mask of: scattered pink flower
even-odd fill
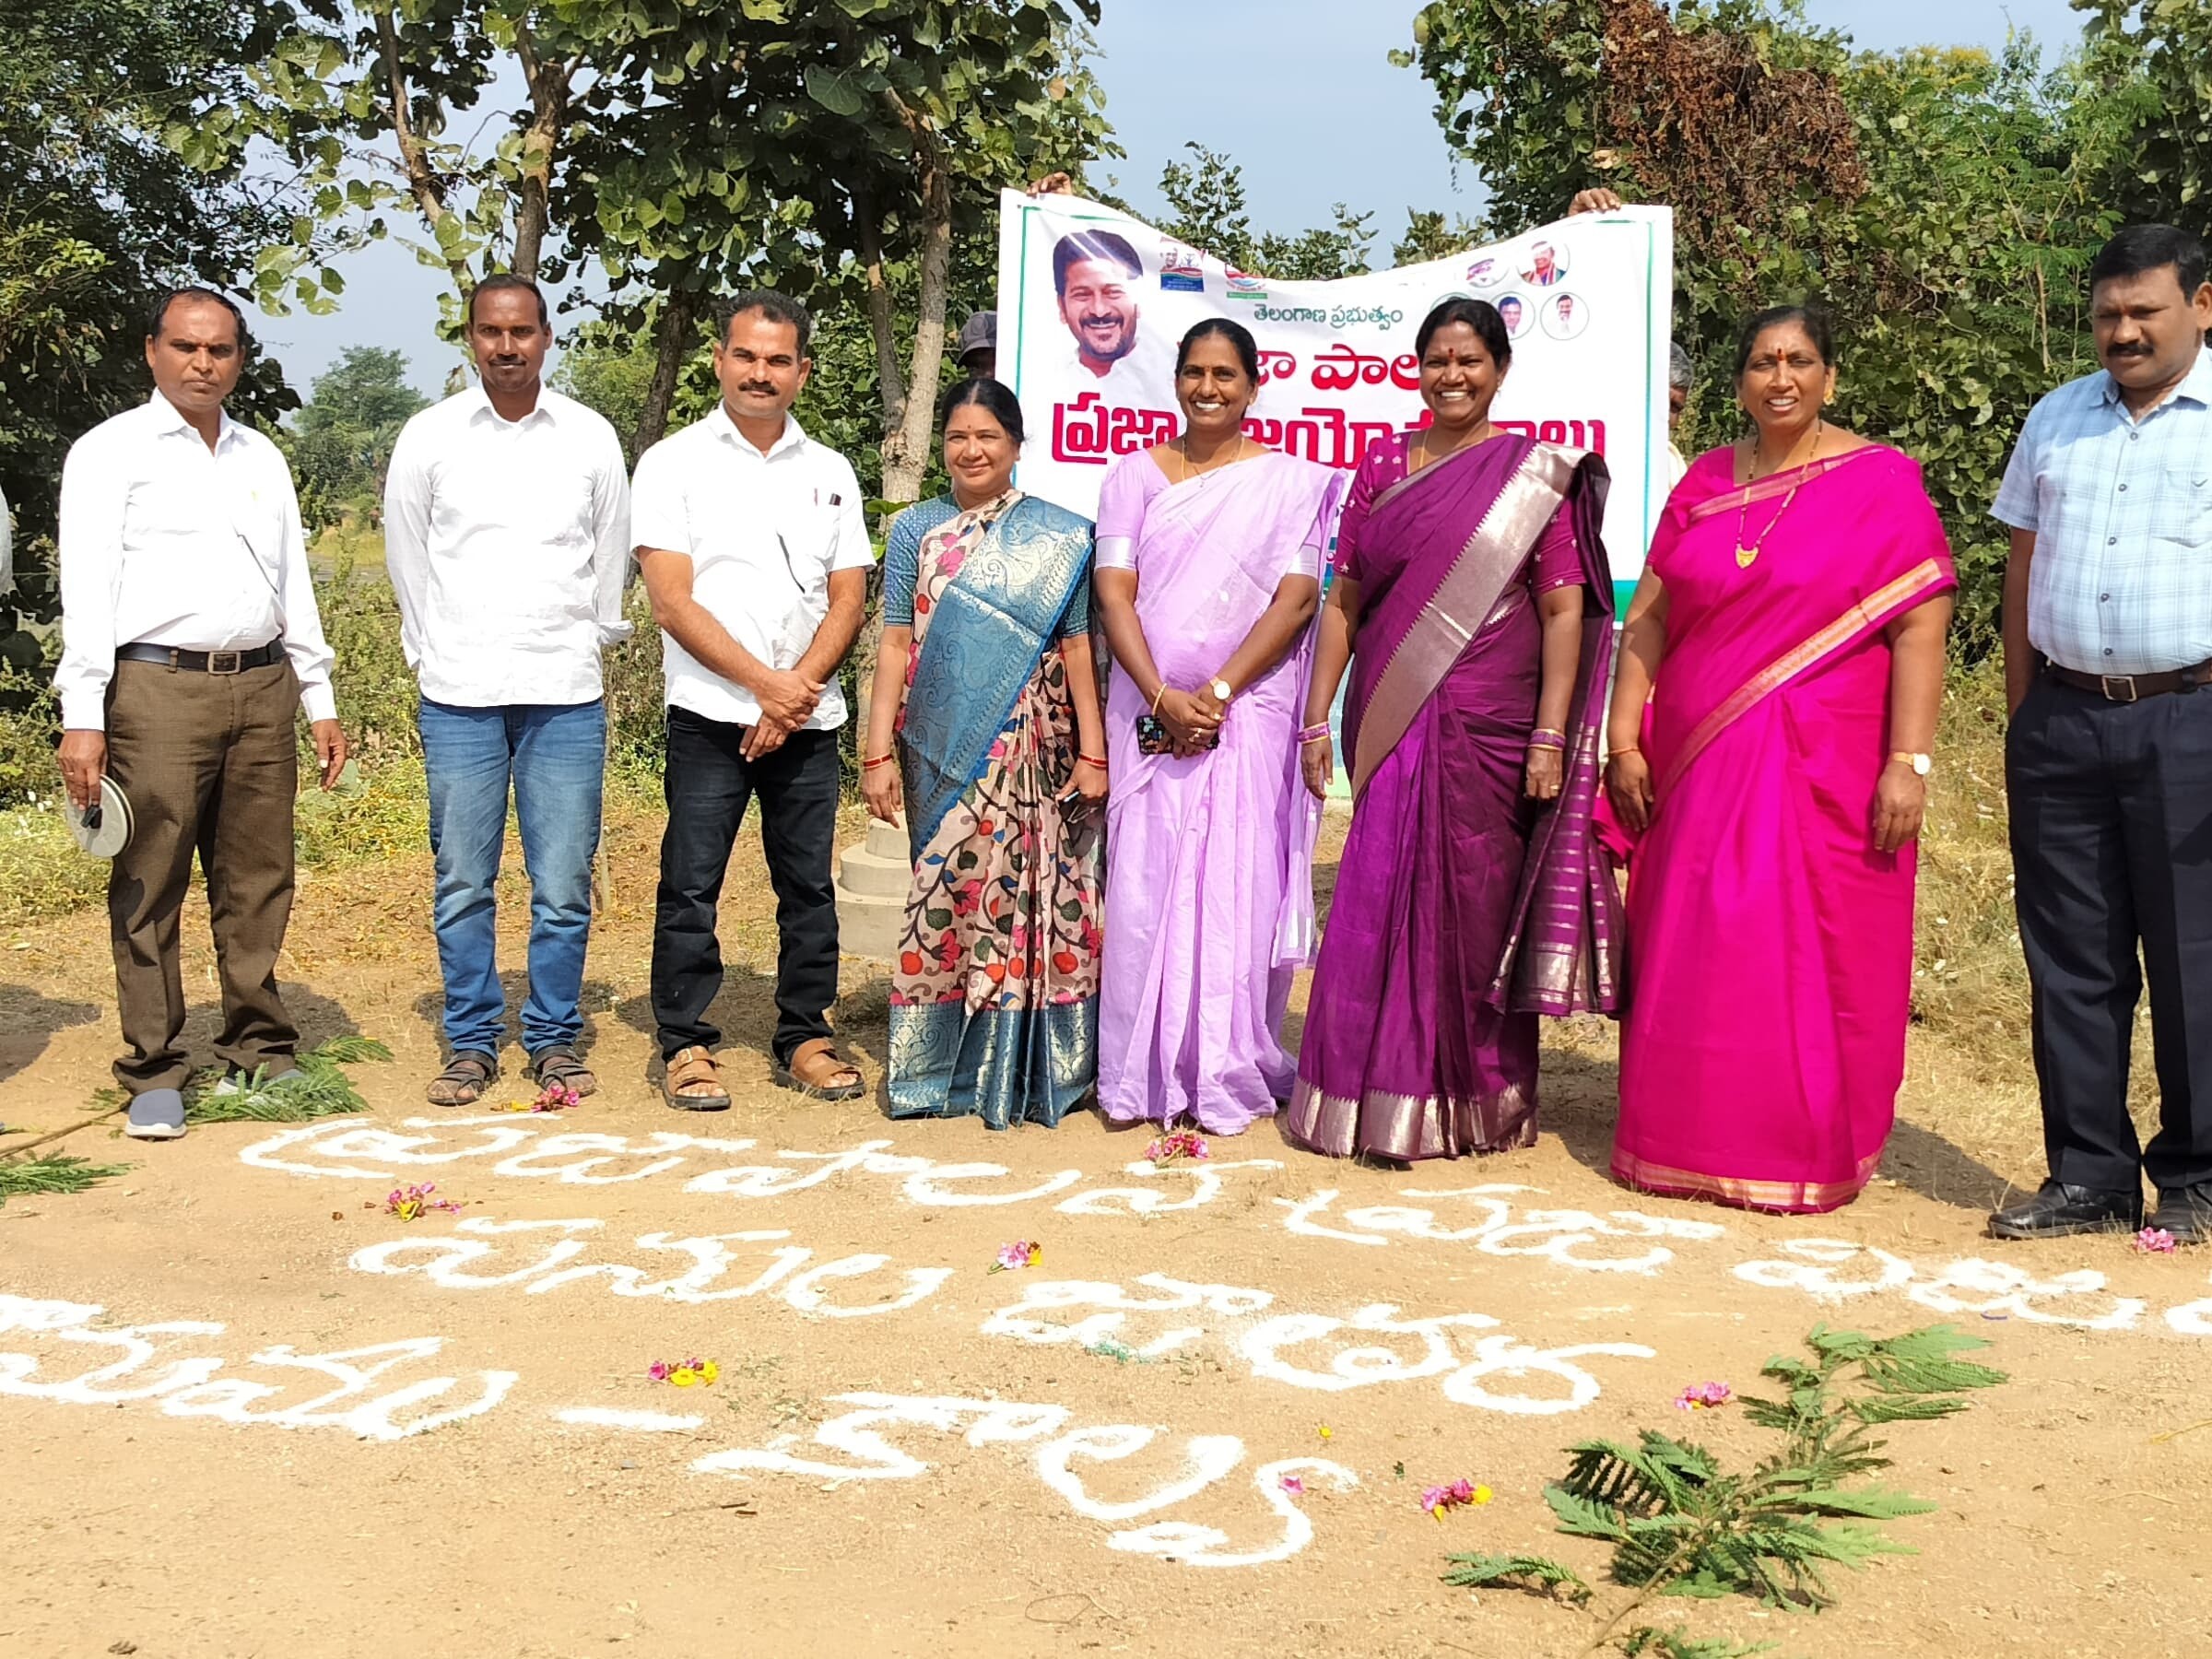
[[[987,1270],[993,1273],[1014,1270],[1037,1265],[1041,1260],[1041,1242],[1018,1240],[1001,1246],[997,1253],[996,1262]]]
[[[666,1382],[678,1387],[689,1387],[714,1383],[719,1378],[719,1366],[715,1360],[693,1358],[679,1361],[656,1361],[648,1367],[648,1375],[653,1381]]]
[[[1281,1490],[1292,1496],[1302,1496],[1306,1490],[1301,1477],[1292,1475],[1286,1475],[1280,1477],[1278,1484]]]
[[[1421,1494],[1420,1507],[1441,1523],[1448,1510],[1459,1507],[1480,1507],[1490,1502],[1495,1495],[1487,1485],[1477,1485],[1463,1477],[1449,1484],[1426,1488]]]
[[[1675,1399],[1674,1404],[1678,1409],[1688,1410],[1712,1409],[1730,1403],[1733,1398],[1733,1389],[1725,1382],[1709,1382],[1687,1386]]]
[[[1203,1161],[1211,1158],[1207,1142],[1194,1130],[1180,1130],[1157,1137],[1148,1144],[1144,1154],[1147,1160],[1157,1166],[1183,1160]]]
[[[385,1212],[404,1221],[414,1221],[434,1210],[458,1214],[464,1206],[451,1200],[432,1198],[436,1183],[421,1183],[393,1190],[388,1195],[384,1206]]]
[[[2140,1253],[2170,1254],[2176,1253],[2177,1241],[2169,1230],[2147,1226],[2136,1235],[2134,1241],[2136,1249]]]

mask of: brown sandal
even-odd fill
[[[813,1039],[799,1045],[786,1062],[774,1066],[774,1082],[817,1100],[841,1100],[858,1098],[865,1093],[865,1085],[858,1068],[838,1057],[830,1039]]]
[[[679,1111],[712,1112],[729,1109],[733,1101],[720,1084],[716,1062],[711,1051],[701,1044],[681,1049],[666,1058],[662,1087],[665,1104]]]
[[[496,1056],[477,1051],[455,1051],[445,1068],[429,1082],[426,1097],[430,1104],[444,1107],[460,1107],[476,1103],[500,1074]]]

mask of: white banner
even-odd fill
[[[1259,342],[1262,388],[1245,429],[1257,441],[1336,467],[1352,468],[1374,437],[1429,418],[1418,396],[1415,333],[1438,301],[1463,293],[1496,304],[1513,336],[1513,363],[1493,413],[1501,427],[1603,454],[1614,478],[1604,527],[1613,571],[1625,602],[1668,491],[1666,376],[1672,306],[1670,209],[1641,206],[1571,218],[1453,258],[1329,282],[1286,282],[1243,275],[1117,210],[1072,195],[1030,196],[1004,193],[998,273],[998,374],[1021,398],[1029,433],[1018,476],[1021,488],[1089,516],[1112,461],[1177,435],[1182,422],[1172,388],[1175,344],[1194,323],[1217,314],[1243,322]]]

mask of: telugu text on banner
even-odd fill
[[[1623,594],[1633,584],[1668,489],[1666,377],[1671,307],[1672,218],[1668,208],[1639,207],[1577,217],[1446,259],[1327,282],[1288,282],[1241,273],[1118,210],[1073,195],[1030,195],[1003,194],[998,278],[998,373],[1020,397],[1030,432],[1017,478],[1024,489],[1090,516],[1109,464],[1177,435],[1182,421],[1172,390],[1175,345],[1188,328],[1206,316],[1229,316],[1252,329],[1259,347],[1262,386],[1245,429],[1258,441],[1336,467],[1352,468],[1374,437],[1428,418],[1418,395],[1415,335],[1423,318],[1441,300],[1465,294],[1496,304],[1512,337],[1513,362],[1492,415],[1502,428],[1604,455],[1614,480],[1605,522],[1607,549]]]

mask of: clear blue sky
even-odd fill
[[[1192,139],[1226,152],[1242,166],[1255,229],[1293,231],[1326,222],[1334,201],[1371,211],[1383,248],[1402,230],[1407,207],[1472,210],[1480,193],[1465,169],[1454,169],[1433,115],[1433,99],[1415,71],[1392,68],[1386,53],[1409,43],[1416,0],[1102,0],[1099,72],[1109,96],[1108,112],[1128,158],[1105,169],[1140,213],[1157,208],[1159,171]],[[314,376],[353,343],[405,350],[422,390],[435,394],[450,362],[434,337],[440,279],[403,249],[389,245],[359,254],[343,267],[349,288],[335,316],[261,319],[257,330],[303,394]],[[1859,46],[1877,49],[1924,43],[2001,46],[2010,27],[2033,32],[2053,58],[2077,39],[2081,18],[2059,0],[1808,0],[1816,21],[1850,29]]]

